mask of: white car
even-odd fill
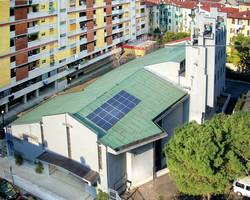
[[[235,182],[234,180],[233,186],[233,190],[237,195],[241,196],[250,197],[250,176],[248,176],[241,179],[237,179]]]

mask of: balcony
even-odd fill
[[[34,47],[40,45],[50,42],[57,40],[57,37],[55,36],[51,37],[50,35],[50,37],[46,37],[46,38],[39,39],[32,41],[28,42],[28,48]]]
[[[136,35],[138,36],[144,34],[146,34],[146,29],[144,29],[146,28],[142,29],[138,31],[136,31]]]
[[[86,5],[87,4],[85,4],[78,6],[74,7],[70,7],[68,10],[68,12],[72,12],[76,11],[85,10],[87,8]]]
[[[117,5],[121,4],[128,3],[131,1],[129,0],[112,0],[112,5]]]
[[[119,28],[118,26],[117,28],[116,28],[112,30],[112,34],[119,33],[123,31],[124,31],[124,27]]]
[[[87,32],[87,28],[86,27],[84,28],[73,31],[69,32],[68,36],[71,37],[71,36],[83,33]]]
[[[50,53],[48,52],[43,52],[45,53],[40,53],[33,55],[29,56],[28,58],[28,62],[32,62],[38,60],[42,58],[45,58],[50,56]]]
[[[28,28],[28,34],[32,34],[40,31],[47,30],[51,28],[55,28],[56,26],[56,24],[52,24],[38,25],[38,24],[32,27]]]
[[[82,16],[82,17],[77,18],[77,22],[80,22],[87,21],[87,17],[86,16]],[[95,16],[94,17],[95,19]]]
[[[44,11],[46,12],[32,12],[28,13],[28,19],[39,18],[40,17],[44,17],[48,16],[52,14],[56,14],[57,12],[54,10],[52,10],[48,12]]]

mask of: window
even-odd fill
[[[10,61],[13,62],[15,62],[15,56],[11,56],[13,57],[10,57]]]
[[[62,21],[61,20],[60,25],[62,25],[66,24],[66,21]]]
[[[86,12],[80,12],[79,15],[79,17],[83,17],[86,16]]]
[[[232,19],[232,24],[235,24],[235,19]]]
[[[11,69],[11,78],[15,77],[16,75],[16,69]]]
[[[61,67],[57,69],[57,73],[60,73],[66,70],[67,70],[67,66],[62,66],[64,67]]]
[[[10,32],[13,31],[15,31],[15,25],[10,25]]]
[[[63,59],[58,61],[60,62],[58,63],[62,63],[66,61],[66,58]]]
[[[41,5],[41,9],[45,9],[45,5]]]
[[[14,8],[10,8],[10,16],[14,16]]]
[[[72,48],[71,49],[71,55],[75,55],[76,53],[76,47]]]
[[[236,186],[241,188],[244,189],[244,184],[242,184],[238,182],[236,182],[235,186],[236,184]]]
[[[60,37],[65,37],[66,35],[66,33],[62,34],[60,34]]]
[[[246,190],[250,191],[250,186],[246,186]]]
[[[14,46],[15,44],[15,40],[12,38],[10,41],[10,47]]]

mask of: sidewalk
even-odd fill
[[[47,200],[93,200],[85,191],[85,186],[84,182],[69,174],[57,171],[50,176],[41,174],[37,174],[34,169],[34,166],[26,162],[24,162],[22,166],[16,166],[14,160],[15,159],[0,158],[0,177],[7,179],[7,180],[12,181],[9,168],[10,164],[12,167],[14,184],[28,192],[42,199]]]

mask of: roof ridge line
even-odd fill
[[[133,73],[128,76],[122,80],[118,83],[117,83],[112,87],[108,90],[103,93],[97,97],[92,101],[87,104],[79,110],[73,113],[74,114],[75,114],[86,108],[88,106],[94,101],[100,98],[113,89],[126,80],[130,77],[137,73],[139,71],[143,70],[144,68],[145,67],[141,68],[140,68]]]
[[[170,84],[178,89],[179,89],[184,92],[188,92],[186,91],[179,85],[172,81],[166,77],[164,77],[159,74],[157,74],[150,69],[148,67],[147,69],[147,65],[144,69],[146,69],[144,70],[151,74],[155,76],[156,78],[161,80]]]

